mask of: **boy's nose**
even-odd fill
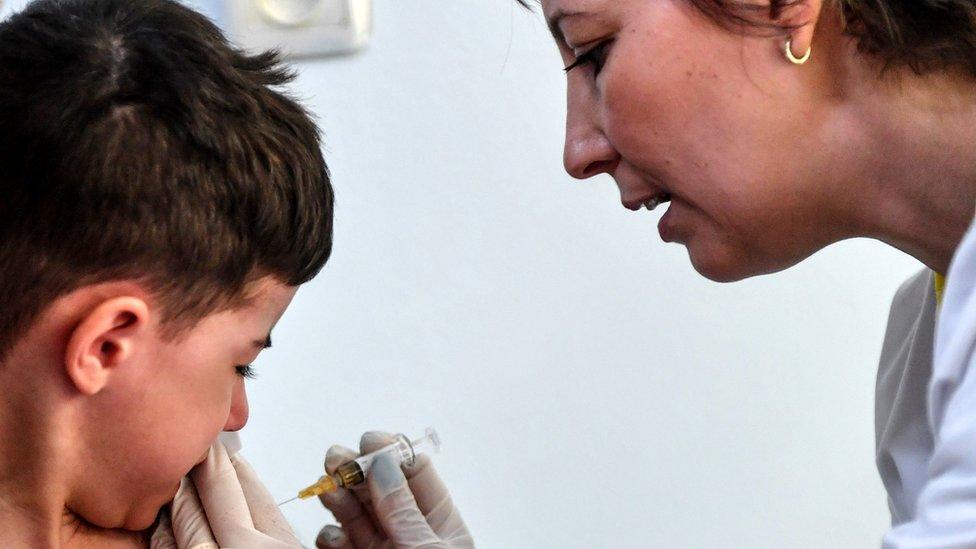
[[[247,423],[249,414],[249,410],[244,381],[242,378],[235,387],[232,399],[230,411],[223,431],[237,431],[243,428]]]

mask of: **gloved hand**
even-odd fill
[[[401,467],[392,456],[382,455],[373,462],[365,483],[350,490],[341,489],[318,497],[343,526],[328,525],[320,531],[315,544],[321,549],[380,548],[411,548],[440,549],[473,548],[474,542],[451,498],[446,487],[437,474],[428,456],[418,455],[413,465]],[[331,475],[341,465],[359,456],[351,450],[340,446],[333,446],[327,453],[325,463],[326,472]],[[373,452],[394,442],[393,436],[385,433],[367,432],[361,437],[360,448],[362,454]]]
[[[151,549],[217,549],[221,548],[298,549],[302,547],[271,495],[267,491],[249,464],[237,454],[231,456],[219,440],[212,445],[207,458],[182,479],[180,487],[171,505],[161,513],[159,524],[151,540]]]

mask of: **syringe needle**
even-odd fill
[[[297,496],[279,503],[278,502],[278,506],[281,506],[285,504],[296,500],[300,498]]]

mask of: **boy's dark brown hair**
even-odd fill
[[[49,302],[81,286],[110,280],[139,279],[151,289],[174,336],[207,314],[242,303],[247,283],[266,274],[292,286],[311,279],[329,258],[332,242],[333,194],[316,127],[305,110],[278,88],[293,79],[273,51],[250,56],[231,46],[215,25],[203,16],[171,0],[38,0],[0,24],[0,357],[7,352]]]

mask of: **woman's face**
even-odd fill
[[[205,458],[208,449],[221,431],[234,431],[242,428],[248,420],[248,407],[241,367],[250,364],[270,341],[270,331],[290,303],[297,289],[267,277],[255,283],[248,306],[208,315],[179,339],[169,340],[160,336],[159,326],[151,322],[143,337],[135,338],[131,359],[115,376],[105,390],[92,398],[101,399],[91,407],[83,424],[93,428],[83,436],[87,454],[82,458],[92,466],[81,472],[78,481],[83,487],[67,505],[71,511],[97,526],[135,530],[144,529],[152,524],[159,509],[173,498],[182,476]]]
[[[568,107],[564,163],[569,174],[580,179],[608,172],[617,183],[624,206],[635,211],[652,198],[670,195],[670,206],[658,226],[663,240],[685,244],[696,270],[714,280],[727,281],[786,268],[843,235],[842,228],[831,222],[829,170],[823,136],[831,116],[821,78],[824,72],[812,62],[802,66],[792,65],[783,56],[784,38],[744,36],[720,28],[685,0],[543,0],[542,5],[566,66],[582,60],[567,73]]]

